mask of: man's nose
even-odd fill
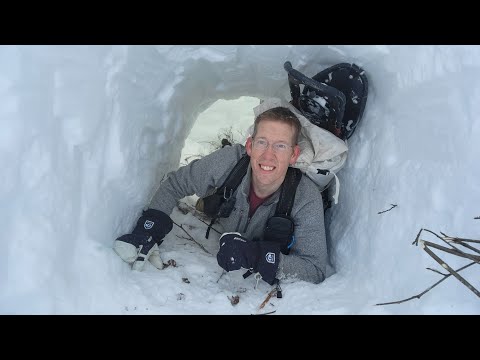
[[[275,157],[276,154],[273,148],[273,145],[269,143],[263,154],[264,157],[271,158]]]

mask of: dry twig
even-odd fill
[[[421,246],[426,246],[434,248],[457,256],[467,258],[475,262],[479,263],[480,261],[480,256],[470,254],[462,252],[462,251],[456,248],[454,249],[453,250],[445,247],[428,241],[422,240],[418,241],[420,242]]]
[[[455,241],[459,244],[463,246],[474,250],[475,251],[480,253],[480,252],[467,244],[464,244],[461,240],[457,238],[453,238],[446,235],[442,232],[439,232],[444,236],[442,237],[438,235],[432,231],[427,229],[424,229],[424,230],[433,234],[439,238],[441,240],[454,249],[458,252],[464,254],[461,250],[452,245],[451,243],[453,239],[457,239],[459,241]],[[467,240],[469,239],[464,239]]]
[[[175,222],[172,223],[174,224],[181,229],[188,235],[189,239],[190,240],[197,244],[202,250],[211,255],[213,255],[208,251],[207,251],[203,245],[199,243],[184,229],[182,225],[179,225]]]
[[[444,237],[445,241],[450,241],[461,244],[462,245],[478,253],[480,253],[480,251],[472,247],[466,246],[468,245],[464,243],[472,242],[470,243],[480,243],[480,240],[476,240],[468,239],[453,237],[448,236],[442,232],[441,233]]]
[[[272,296],[276,295],[277,292],[277,288],[273,288],[269,293],[266,298],[259,307],[259,310],[263,309],[263,308],[268,302],[271,298]]]
[[[439,274],[443,276],[446,276],[450,274],[445,274],[435,269],[429,268],[428,267],[425,269],[430,270]]]
[[[403,300],[391,302],[375,304],[376,305],[385,305],[398,304],[417,298],[418,300],[422,296],[427,292],[445,280],[453,274],[445,274],[447,275],[442,274],[444,277],[428,288],[424,291],[418,294]],[[456,270],[456,272],[459,272],[468,267],[476,263],[472,262]]]
[[[397,206],[396,204],[390,204],[391,206],[392,207],[388,209],[377,213],[377,214],[381,214],[391,210]]]
[[[217,280],[216,282],[217,284],[226,272],[224,269],[221,274]]]
[[[448,271],[463,284],[473,292],[479,297],[480,297],[480,292],[454,270],[439,257],[431,251],[428,247],[429,246],[424,246],[423,249],[435,260],[443,267]]]
[[[453,245],[452,242],[458,244],[475,252],[480,253],[480,251],[472,246],[465,243],[467,242],[480,243],[480,241],[478,240],[465,239],[447,236],[447,235],[441,232],[442,236],[440,236],[432,231],[427,229],[420,229],[420,230],[412,244],[416,245],[420,244],[423,249],[427,253],[444,268],[449,272],[449,274],[445,274],[437,270],[426,268],[443,276],[443,278],[419,294],[403,300],[385,303],[380,303],[375,305],[382,305],[399,304],[416,298],[418,299],[427,292],[452,275],[460,281],[464,285],[479,297],[480,297],[480,292],[461,276],[458,273],[464,269],[474,264],[480,264],[480,256],[470,254],[462,251]],[[444,261],[434,253],[430,248],[434,248],[454,255],[472,260],[472,262],[456,270],[454,270]],[[420,235],[423,230],[424,230],[434,235],[451,247],[452,249],[441,246],[431,242],[419,239]]]

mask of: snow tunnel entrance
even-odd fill
[[[258,105],[260,101],[258,98],[244,96],[234,100],[226,100],[220,99],[199,115],[186,140],[181,155],[180,162],[180,166],[187,165],[192,161],[208,154],[221,147],[221,141],[224,137],[232,143],[245,143],[249,126],[253,124],[254,118],[253,108]]]

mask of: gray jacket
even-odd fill
[[[280,259],[277,277],[280,279],[287,275],[313,283],[320,283],[325,279],[328,258],[324,224],[324,213],[321,193],[316,184],[304,175],[298,185],[294,203],[291,214],[295,224],[295,242],[288,256],[280,253]],[[181,198],[195,194],[200,197],[212,194],[224,181],[237,162],[246,152],[245,147],[239,144],[227,146],[170,173],[162,183],[153,198],[150,207],[170,214]],[[248,216],[249,210],[248,196],[250,187],[251,169],[249,166],[247,173],[234,194],[236,201],[234,209],[228,218],[221,218],[217,220],[226,232],[235,231],[250,239],[262,239],[265,225],[267,220],[274,215],[280,192],[280,188],[258,208],[249,220]]]

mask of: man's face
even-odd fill
[[[293,144],[293,138],[294,130],[292,126],[288,124],[268,119],[264,119],[258,124],[257,131],[254,139],[248,138],[246,144],[247,153],[251,158],[250,162],[252,169],[253,183],[259,186],[275,190],[282,184],[289,166],[294,164],[298,158],[300,151],[299,147]],[[288,147],[283,151],[274,149],[274,144],[284,144]],[[258,141],[264,144],[267,142],[269,146],[265,149],[261,149],[261,146],[256,146]]]

